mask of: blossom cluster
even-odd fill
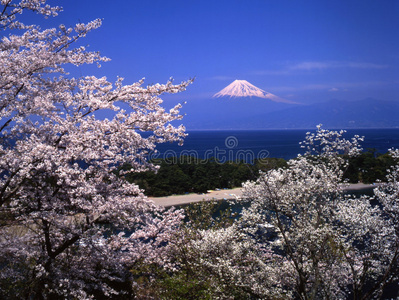
[[[374,198],[364,195],[358,198],[344,194],[344,185],[343,170],[346,165],[345,157],[358,154],[360,149],[359,142],[363,139],[357,135],[350,140],[342,138],[343,131],[339,132],[323,129],[319,125],[315,133],[308,133],[303,145],[307,152],[288,162],[288,167],[262,173],[257,181],[244,183],[243,201],[249,201],[250,205],[243,212],[239,223],[243,231],[254,240],[259,247],[275,254],[277,261],[284,261],[282,267],[285,280],[284,287],[302,299],[341,299],[353,295],[354,299],[374,298],[380,296],[386,285],[390,282],[398,280],[397,268],[398,264],[399,237],[397,228],[398,220],[398,195],[399,187],[396,181],[399,173],[397,165],[387,179],[387,183],[376,189]],[[275,233],[276,239],[264,239],[264,235],[259,235],[259,227],[263,227]],[[398,158],[397,151],[391,150],[391,156]],[[284,279],[279,278],[278,283]]]
[[[190,271],[197,280],[208,283],[205,288],[212,291],[212,296],[223,299],[239,298],[280,299],[375,299],[381,297],[387,286],[398,291],[399,273],[399,170],[397,165],[392,167],[385,183],[375,188],[373,197],[364,195],[358,197],[345,193],[346,184],[343,175],[347,157],[359,153],[361,137],[356,136],[349,140],[342,138],[343,132],[332,131],[318,127],[315,133],[308,133],[302,145],[308,152],[289,161],[286,167],[261,172],[257,180],[243,183],[243,196],[236,201],[244,207],[231,226],[215,228],[191,230],[188,236],[179,237],[169,249],[171,257],[183,258],[177,260],[177,269]],[[393,159],[399,160],[399,150],[390,150]]]
[[[54,17],[61,8],[48,6],[45,0],[3,0],[0,11],[0,29],[3,34],[0,45],[0,214],[4,220],[0,225],[0,282],[16,282],[0,286],[0,294],[7,297],[15,293],[24,297],[58,296],[63,297],[89,298],[96,294],[109,295],[120,292],[113,289],[113,283],[126,281],[129,271],[137,261],[160,261],[162,248],[171,231],[178,227],[182,218],[181,211],[164,212],[147,199],[140,187],[128,183],[118,171],[121,166],[129,163],[132,172],[140,172],[154,167],[146,160],[146,155],[160,143],[182,141],[186,134],[184,126],[173,126],[170,122],[181,120],[180,103],[168,111],[163,108],[160,96],[165,93],[177,93],[185,90],[192,80],[173,85],[172,79],[165,84],[156,84],[143,87],[144,80],[126,85],[120,77],[113,84],[104,77],[87,76],[71,79],[65,69],[67,65],[77,66],[109,61],[97,52],[91,52],[82,47],[73,47],[74,43],[101,25],[101,19],[69,28],[62,25],[57,29],[42,29],[35,25],[25,25],[17,20],[22,11]],[[104,119],[96,117],[105,110],[109,117]],[[111,232],[130,232],[125,234],[111,234]]]

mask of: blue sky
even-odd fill
[[[103,24],[101,28],[88,35],[83,44],[91,45],[88,49],[98,51],[113,60],[98,69],[84,66],[80,72],[84,75],[93,73],[98,76],[106,75],[112,81],[119,74],[129,83],[145,77],[147,83],[166,82],[171,75],[177,81],[196,77],[194,84],[183,94],[173,96],[176,100],[198,101],[208,99],[235,79],[244,79],[267,91],[295,102],[312,103],[333,99],[348,100],[359,100],[369,97],[385,100],[399,100],[399,0],[393,0],[314,0],[305,1],[271,0],[203,0],[199,1],[177,0],[147,0],[143,1],[127,0],[100,1],[96,0],[50,0],[50,2],[64,7],[64,12],[49,22],[43,23],[43,27],[61,24],[72,25],[78,22],[87,22],[96,18],[103,18]]]

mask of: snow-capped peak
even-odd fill
[[[275,95],[265,91],[253,85],[245,80],[235,80],[230,84],[220,91],[212,97],[220,97],[229,96],[230,98],[235,97],[257,97],[262,98],[269,99],[275,102],[295,103],[290,101],[283,99]]]

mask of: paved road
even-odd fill
[[[196,202],[214,200],[233,199],[236,197],[240,197],[242,194],[241,188],[232,189],[215,191],[204,194],[195,194],[175,195],[164,197],[148,197],[156,203],[154,204],[161,205],[167,207],[172,206],[192,203]],[[356,184],[351,184],[342,188],[345,190],[359,190],[372,188],[377,186],[379,184],[368,184],[358,183]]]
[[[234,199],[237,195],[237,197],[241,196],[241,188],[237,188],[233,189],[215,191],[212,191],[205,194],[195,194],[175,195],[164,197],[148,197],[151,199],[158,205],[162,205],[167,207],[176,205],[187,204],[196,202],[213,200]]]

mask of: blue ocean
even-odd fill
[[[222,162],[229,161],[237,161],[242,160],[250,162],[257,158],[273,157],[278,158],[291,159],[304,152],[299,143],[305,139],[306,133],[313,130],[307,130],[252,130],[248,131],[244,130],[228,131],[190,131],[182,146],[172,143],[158,145],[158,153],[151,153],[151,158],[163,158],[178,157],[182,155],[188,155],[204,159],[214,157]],[[365,151],[368,149],[375,149],[380,153],[385,153],[391,148],[399,148],[399,128],[395,129],[349,129],[343,136],[349,139],[355,135],[365,136],[362,146]]]

